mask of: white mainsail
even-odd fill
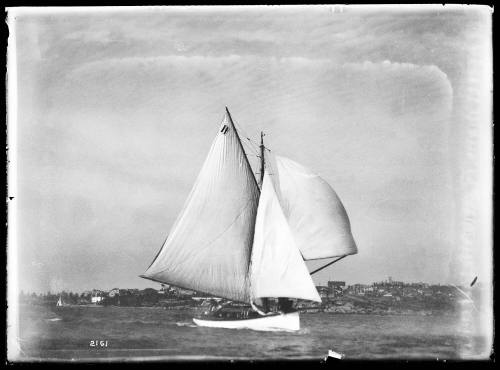
[[[330,185],[318,175],[307,168],[285,157],[269,155],[267,163],[270,168],[271,176],[277,195],[297,245],[304,259],[309,260],[357,254],[357,248],[351,232],[349,218],[341,201]]]
[[[153,263],[142,276],[157,281],[238,301],[249,302],[248,270],[254,231],[254,224],[259,196],[259,189],[230,116],[227,112],[206,160],[189,196],[168,237]]]
[[[269,174],[266,169],[264,176],[255,224],[255,229],[250,268],[250,281],[252,298],[273,297],[284,297],[304,299],[313,301],[322,302],[310,275],[297,247],[274,190]]]

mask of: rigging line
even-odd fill
[[[323,269],[348,256],[346,255],[344,255],[334,260],[319,268],[310,273],[310,275],[312,275],[317,272],[318,272]]]
[[[257,145],[254,141],[249,138],[246,139],[248,140],[250,145],[252,145],[252,146],[256,151],[260,151],[260,145]]]
[[[248,161],[248,156],[250,156],[259,157],[259,156],[251,147],[247,147],[248,149],[249,150],[245,150],[245,149],[242,145],[242,149]],[[253,151],[255,153],[249,153],[249,151]],[[250,167],[253,172],[253,169],[250,165]]]
[[[259,157],[260,145],[260,144],[251,139],[247,133],[243,130],[239,124],[237,124],[233,119],[233,124],[237,127],[238,131],[240,131],[243,135],[248,141],[251,146],[252,150],[258,158]],[[272,151],[264,145],[264,149],[270,152]]]
[[[249,144],[253,146],[255,148],[259,148],[259,144],[256,143],[256,142],[246,135],[245,137],[249,142]]]
[[[242,141],[250,148],[251,148],[252,151],[257,153],[258,151],[258,147],[253,143],[252,142],[250,138],[246,137],[244,138],[248,140],[248,142],[246,141]]]
[[[237,122],[236,123],[234,119],[233,122],[236,126],[237,126],[238,130],[244,134],[244,136],[248,137],[249,136],[242,128]]]
[[[253,149],[252,149],[257,156],[260,156],[260,149],[258,148],[253,147]]]
[[[243,142],[245,142],[249,145],[255,148],[257,147],[255,145],[249,137],[246,136],[248,135],[243,135],[243,138],[247,139]]]
[[[257,155],[258,157],[258,154],[256,150],[251,146],[247,143],[243,141],[243,142],[249,150],[253,152],[253,155]]]
[[[258,148],[258,144],[251,139],[250,140],[250,135],[249,135],[243,130],[239,124],[237,124],[233,119],[233,122],[238,129],[243,135],[250,143],[250,144],[254,145],[255,148]]]
[[[247,142],[242,140],[241,143],[245,145],[246,149],[247,147],[249,151],[253,152],[253,154],[249,154],[258,157],[259,157],[259,155],[257,149],[254,144],[252,142],[250,138],[246,137],[247,136],[244,132],[245,136],[244,137],[249,141]],[[250,155],[246,152],[245,153],[246,155]],[[234,121],[233,122],[234,124]],[[239,125],[238,126],[239,128]]]
[[[253,140],[248,137],[244,137],[248,140],[248,144],[252,146],[252,147],[256,149],[260,147],[259,146],[253,142]]]

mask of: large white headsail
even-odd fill
[[[238,301],[249,302],[248,270],[254,230],[254,226],[259,196],[259,189],[230,116],[226,110],[226,114],[201,171],[165,243],[150,267],[142,276],[157,281]]]
[[[284,297],[304,299],[321,302],[320,298],[305,264],[296,245],[278,200],[268,173],[265,171],[255,225],[255,232],[251,258],[250,273],[251,292],[252,298],[273,297]]]
[[[340,199],[330,185],[318,175],[307,168],[285,157],[269,155],[268,163],[278,198],[291,229],[296,243],[301,252],[304,259],[309,260],[356,254],[357,248],[352,235],[348,215]]]

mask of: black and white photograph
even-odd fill
[[[493,267],[493,104],[492,7],[485,5],[420,5],[152,6],[118,7],[5,7],[8,30],[6,91],[7,103],[7,361],[11,363],[209,362],[302,360],[318,362],[361,360],[435,361],[494,360]]]

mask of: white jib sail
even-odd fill
[[[257,213],[250,268],[251,298],[274,297],[284,297],[304,299],[321,302],[320,298],[308,270],[294,241],[292,234],[275,193],[272,183],[266,170],[264,177]]]
[[[143,277],[185,288],[207,293],[237,301],[249,302],[248,272],[255,219],[259,195],[259,190],[230,117],[227,112],[206,160],[186,202],[161,250]]]
[[[270,155],[268,163],[271,169],[273,183],[279,200],[297,245],[305,260],[310,260],[356,254],[357,248],[351,232],[350,222],[346,211],[340,199],[330,185],[318,175],[296,162],[284,157]]]

